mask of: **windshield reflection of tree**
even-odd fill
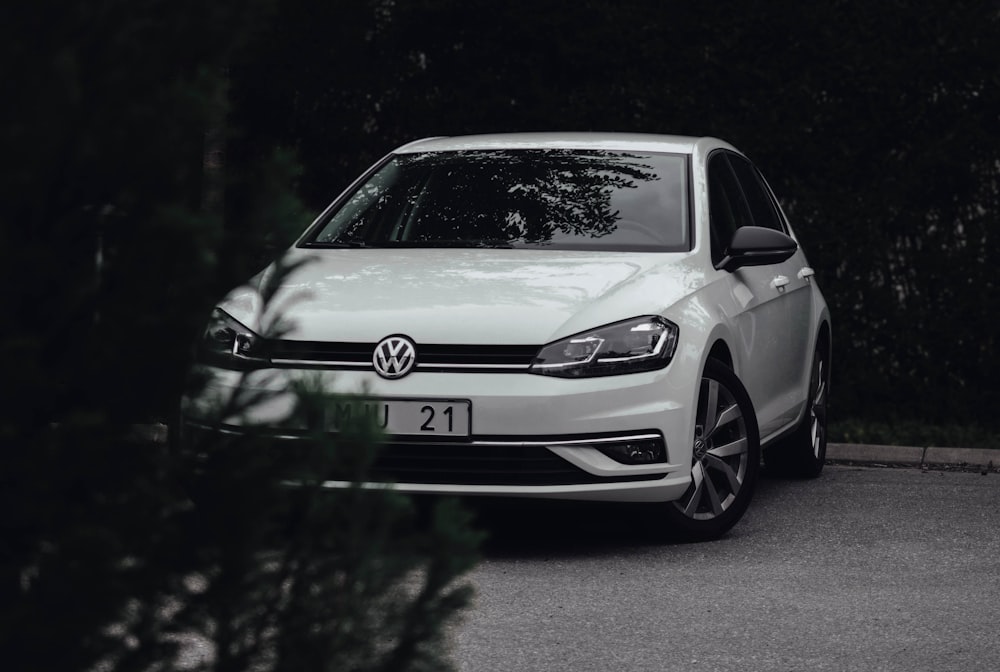
[[[352,214],[344,212],[330,223],[340,230],[337,241],[363,240],[370,244],[391,243],[418,245],[541,245],[604,238],[617,243],[613,235],[624,215],[615,203],[627,189],[637,193],[642,186],[662,179],[647,157],[626,154],[554,150],[480,151],[400,156],[357,193],[343,210],[354,210]],[[640,213],[625,213],[629,219],[642,217]]]
[[[462,153],[459,157],[444,155],[425,155],[414,161],[412,165],[428,172],[424,190],[416,198],[412,234],[403,238],[413,240],[477,240],[483,242],[545,244],[557,233],[586,238],[600,238],[614,232],[621,213],[612,208],[612,197],[617,191],[638,188],[638,183],[660,180],[651,167],[639,162],[637,157],[622,154],[590,153],[561,150],[503,151]]]

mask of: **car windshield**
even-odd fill
[[[514,150],[475,150],[395,155],[333,208],[301,244],[306,247],[491,247],[674,252],[690,250],[690,230],[688,209],[687,160],[684,155],[670,154],[554,149],[518,149]]]

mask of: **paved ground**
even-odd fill
[[[913,468],[895,469],[832,465],[815,482],[765,478],[746,518],[723,540],[700,544],[670,544],[650,538],[645,525],[651,512],[643,508],[526,503],[486,509],[483,522],[493,537],[472,579],[478,590],[477,603],[455,635],[456,661],[463,672],[502,670],[522,671],[819,670],[1000,670],[1000,477],[994,473]]]

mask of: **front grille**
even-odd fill
[[[418,365],[446,365],[450,364],[527,366],[531,364],[539,350],[539,346],[507,345],[424,345],[416,344]]]
[[[417,344],[417,370],[429,371],[468,370],[521,371],[528,369],[540,347],[528,345],[475,345]],[[272,339],[264,343],[265,355],[279,366],[314,366],[326,368],[370,368],[376,343],[327,342]]]
[[[593,475],[564,460],[543,446],[523,445],[501,445],[413,441],[415,442],[390,442],[380,448],[372,472],[372,480],[406,483],[463,485],[562,485],[652,480],[662,478],[664,474],[658,474],[610,478]]]
[[[579,468],[540,445],[529,444],[407,439],[397,438],[378,447],[375,460],[366,478],[374,482],[451,485],[542,486],[645,481],[664,478],[663,473],[609,477],[596,476]],[[314,447],[306,432],[264,430],[256,434],[245,434],[243,428],[228,426],[216,429],[189,423],[184,426],[183,442],[186,447],[205,454],[227,443],[248,441],[247,448],[264,451],[276,459],[296,461],[308,458]],[[347,460],[342,471],[336,470],[325,476],[329,480],[353,480],[355,461]]]
[[[279,360],[346,362],[352,362],[360,364],[371,364],[375,344],[359,343],[301,341],[272,339],[265,342],[266,353],[269,358]]]

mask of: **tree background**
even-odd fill
[[[263,258],[292,241],[309,212],[293,190],[299,164],[280,144],[257,141],[253,153],[227,160],[228,145],[250,137],[233,122],[229,68],[253,50],[276,19],[278,4],[270,0],[43,0],[0,7],[0,77],[6,93],[0,112],[0,289],[2,388],[0,403],[0,659],[3,670],[447,670],[442,627],[469,599],[469,589],[456,581],[474,562],[477,540],[464,513],[446,505],[426,513],[390,492],[320,492],[315,480],[346,463],[361,481],[377,439],[363,426],[335,437],[317,436],[308,455],[274,455],[255,443],[213,446],[209,461],[174,451],[143,428],[172,419],[210,309],[225,292],[261,268]],[[298,414],[327,399],[321,390],[301,389]],[[276,484],[291,476],[313,486],[290,491]]]
[[[256,569],[246,561],[273,544],[276,523],[245,480],[232,475],[217,483],[259,526],[226,527],[223,518],[201,518],[174,488],[172,465],[129,429],[136,423],[170,419],[201,327],[218,296],[250,275],[374,159],[416,137],[495,131],[570,130],[629,131],[719,136],[743,149],[769,177],[815,267],[834,319],[833,431],[845,439],[995,445],[1000,397],[994,318],[1000,308],[993,262],[1000,197],[1000,5],[994,0],[772,1],[489,0],[216,0],[38,0],[0,7],[0,77],[5,93],[0,112],[0,301],[3,392],[0,407],[0,658],[13,669],[88,669],[99,660],[118,660],[120,669],[144,669],[170,659],[171,626],[162,619],[163,600],[180,593],[193,610],[189,626],[210,634],[228,609],[253,611],[267,597],[240,592]],[[438,624],[463,601],[445,588],[469,563],[471,543],[459,523],[443,523],[392,551],[418,567],[442,567],[429,602]],[[400,641],[421,654],[392,660],[433,666],[433,632]],[[381,504],[390,531],[413,520],[402,505]],[[232,579],[202,593],[183,580],[192,573]],[[219,670],[247,661],[238,647],[220,650]],[[389,531],[356,557],[390,549]],[[322,605],[305,601],[292,620],[312,617]],[[330,660],[321,641],[302,648]],[[306,564],[303,571],[339,572]]]
[[[917,441],[955,445],[993,441],[1000,399],[994,318],[1000,305],[990,254],[997,249],[996,221],[1000,204],[1000,5],[994,1],[895,0],[875,3],[851,0],[811,3],[777,0],[689,2],[514,0],[422,0],[324,4],[287,0],[262,45],[232,69],[236,119],[245,130],[242,153],[274,141],[297,152],[304,167],[297,193],[317,211],[368,164],[397,145],[419,137],[495,131],[570,130],[629,131],[719,136],[737,145],[759,165],[777,193],[816,270],[834,319],[834,433],[846,440]]]

